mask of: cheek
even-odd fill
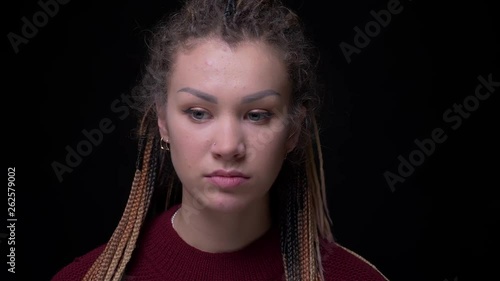
[[[177,128],[171,131],[171,143],[173,158],[175,154],[176,159],[188,163],[194,159],[199,159],[200,155],[204,149],[205,145],[204,146],[203,138],[193,133],[193,131],[189,131],[184,128]]]
[[[250,158],[257,158],[264,159],[264,157],[266,161],[272,161],[273,158],[280,160],[281,155],[285,153],[285,148],[286,134],[284,129],[276,129],[270,126],[249,133],[249,144],[248,153]]]
[[[175,116],[174,114],[170,114],[171,118],[168,119],[169,123],[169,139],[171,150],[170,152],[175,169],[191,169],[193,166],[193,159],[198,159],[199,157],[200,150],[202,146],[199,142],[200,138],[192,133],[197,131],[190,130],[179,116]],[[182,171],[178,171],[178,173],[182,173]]]
[[[172,163],[175,170],[180,179],[184,184],[188,184],[194,179],[197,174],[195,171],[200,171],[200,159],[203,158],[203,151],[199,148],[202,146],[190,139],[189,141],[190,137],[184,138],[182,133],[178,132],[172,140],[171,149],[170,151]]]

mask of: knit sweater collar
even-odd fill
[[[283,273],[282,257],[280,250],[280,242],[279,229],[274,226],[260,237],[242,249],[233,252],[221,253],[210,253],[199,250],[186,243],[173,228],[170,221],[173,214],[179,209],[181,205],[176,205],[156,217],[147,227],[142,240],[138,247],[138,260],[147,260],[155,271],[171,280],[236,280],[240,281],[269,280],[280,280]]]

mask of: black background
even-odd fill
[[[454,130],[443,118],[443,112],[473,96],[480,76],[499,82],[498,55],[499,51],[498,11],[493,8],[492,1],[400,1],[403,11],[391,17],[391,21],[348,63],[339,46],[341,41],[354,46],[355,27],[362,29],[374,18],[369,11],[387,9],[387,1],[289,1],[289,3],[304,19],[309,33],[321,51],[321,74],[327,90],[322,113],[322,140],[329,200],[337,240],[372,262],[392,281],[492,280],[498,278],[498,218],[500,202],[498,195],[498,112],[494,105],[498,103],[499,86]],[[127,198],[133,176],[137,142],[131,137],[135,124],[134,116],[113,110],[112,104],[124,106],[121,95],[126,95],[135,82],[146,53],[144,37],[160,17],[179,5],[177,1],[137,1],[72,1],[59,7],[59,11],[15,52],[8,38],[10,32],[22,35],[22,16],[32,21],[34,13],[42,10],[36,1],[10,1],[2,6],[3,32],[3,108],[5,124],[2,136],[7,167],[16,167],[16,274],[6,274],[13,280],[47,280],[63,266],[108,239],[117,223]],[[387,171],[397,174],[401,156],[406,159],[417,147],[415,140],[429,139],[435,128],[442,128],[448,137],[402,182],[396,183],[392,191],[383,175]],[[51,166],[54,161],[64,164],[68,146],[74,148],[86,138],[81,130],[94,131],[106,117],[115,125],[79,164],[59,182]],[[7,228],[0,227],[2,274],[7,272]]]

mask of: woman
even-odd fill
[[[270,0],[252,1],[188,0],[180,11],[158,26],[150,47],[150,58],[143,78],[135,91],[142,104],[139,128],[139,153],[136,172],[128,202],[122,217],[109,242],[80,257],[56,274],[52,280],[294,280],[387,280],[378,270],[364,259],[335,242],[330,229],[330,220],[326,203],[320,146],[315,119],[318,102],[311,45],[305,38],[299,18],[279,2]]]

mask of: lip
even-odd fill
[[[249,176],[248,176],[243,173],[236,170],[224,170],[221,169],[214,171],[206,176],[210,177],[214,177],[216,176],[223,177],[236,177],[249,178]]]
[[[205,177],[213,184],[222,188],[233,188],[238,186],[246,182],[250,177],[246,175],[241,172],[234,170],[226,171],[228,170],[216,170]]]

